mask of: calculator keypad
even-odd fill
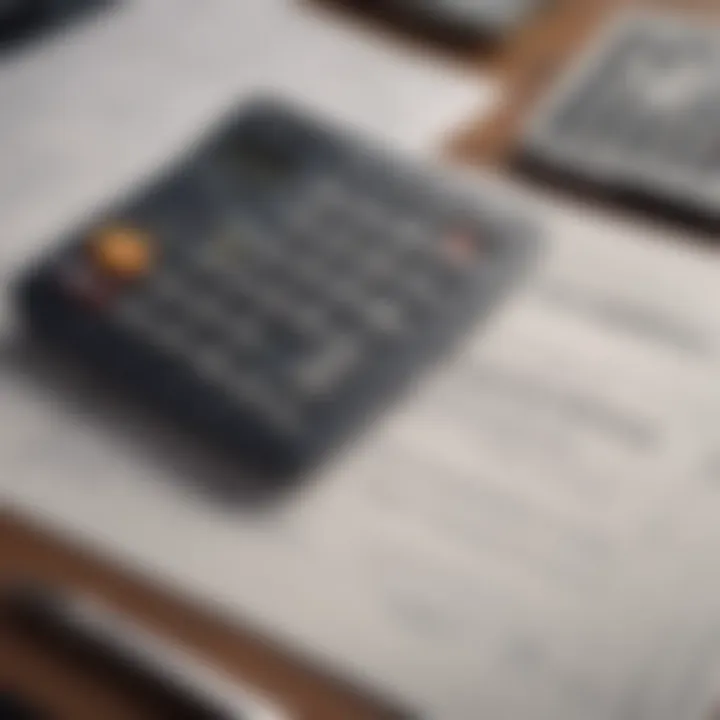
[[[328,173],[298,190],[293,212],[274,229],[249,216],[233,219],[208,242],[201,241],[182,264],[166,264],[148,281],[128,291],[124,299],[131,311],[120,310],[120,321],[149,342],[158,342],[196,369],[201,379],[224,387],[230,376],[252,374],[254,382],[238,382],[236,389],[259,405],[264,395],[268,411],[272,404],[265,383],[293,401],[287,401],[299,419],[311,409],[312,401],[337,391],[388,343],[421,331],[446,304],[454,288],[472,278],[472,266],[482,258],[443,258],[435,227],[412,216],[396,218],[397,210],[360,188],[349,188],[339,166],[334,177]]]
[[[201,244],[183,265],[165,265],[150,280],[130,289],[122,300],[130,311],[120,310],[120,320],[134,330],[157,332],[157,324],[168,323],[168,334],[189,362],[203,366],[211,353],[214,363],[235,363],[239,373],[252,366],[278,383],[296,384],[305,396],[311,396],[315,387],[329,393],[355,369],[360,367],[366,353],[382,341],[398,339],[427,323],[445,305],[452,284],[466,281],[464,273],[434,257],[429,247],[394,247],[391,226],[374,230],[384,236],[363,239],[364,225],[346,205],[326,200],[307,210],[308,226],[301,230],[302,238],[282,236],[283,231],[265,232],[247,222],[233,239],[222,233],[219,241]],[[167,342],[166,332],[157,333],[158,342]],[[365,241],[368,245],[360,251],[357,246]],[[335,213],[332,226],[326,218]],[[297,240],[298,253],[293,252]]]

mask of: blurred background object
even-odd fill
[[[1,0],[0,5],[0,52],[11,49],[39,37],[51,30],[57,30],[68,23],[84,15],[114,5],[117,0]]]
[[[716,79],[720,62],[720,26],[673,14],[646,10],[615,17],[583,56],[579,58],[532,114],[519,141],[521,160],[528,169],[566,178],[577,187],[583,183],[628,204],[644,206],[652,215],[667,214],[717,230],[720,225],[720,205],[715,188],[720,180],[718,161],[720,90]]]
[[[424,30],[432,34],[470,46],[472,44],[479,48],[484,41],[496,45],[507,41],[513,32],[524,24],[532,21],[538,13],[544,11],[553,0],[476,0],[469,2],[461,0],[367,0],[357,0],[356,4],[367,10],[406,21],[416,28]]]
[[[649,220],[669,219],[695,231],[695,236],[711,237],[717,229],[717,213],[713,206],[715,124],[713,119],[717,104],[714,78],[720,37],[720,17],[713,3],[655,2],[651,0],[609,0],[605,2],[560,5],[548,23],[501,61],[498,71],[507,83],[508,91],[492,116],[467,127],[452,140],[450,151],[457,158],[512,173],[517,171],[569,193],[577,200],[639,211]]]

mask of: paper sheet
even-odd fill
[[[189,493],[184,481],[216,470],[169,440],[163,431],[94,392],[82,393],[18,350],[7,305],[0,368],[0,492],[6,502],[22,507],[221,610],[248,619],[345,675],[386,690],[435,720],[709,720],[720,660],[720,574],[715,570],[720,538],[720,386],[716,383],[720,337],[720,262],[714,252],[681,245],[662,232],[590,215],[547,198],[531,201],[548,232],[538,268],[522,291],[452,359],[295,499],[262,514],[216,508]],[[5,221],[0,266],[6,278],[57,228],[171,152],[232,96],[256,86],[259,63],[267,80],[409,149],[427,148],[439,129],[433,107],[471,105],[477,91],[463,80],[382,47],[373,48],[338,26],[323,36],[317,19],[268,0],[266,13],[256,3],[161,1],[129,4],[113,23],[78,29],[72,43],[57,43],[0,71],[0,202]],[[191,33],[171,32],[163,23],[170,6],[187,20]],[[282,58],[279,48],[293,42],[307,53],[302,65]],[[341,70],[322,79],[322,68]]]

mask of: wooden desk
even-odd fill
[[[503,100],[490,118],[485,116],[472,120],[448,141],[448,151],[454,159],[466,163],[489,166],[501,170],[506,169],[513,153],[523,121],[552,83],[586,46],[603,24],[619,11],[634,7],[648,7],[671,10],[689,14],[718,14],[717,4],[707,0],[559,0],[553,11],[548,11],[514,37],[494,58],[488,69],[501,81],[504,91]]]
[[[131,617],[142,625],[193,650],[226,673],[272,698],[301,720],[382,720],[401,716],[381,701],[366,698],[358,691],[283,651],[247,628],[230,626],[192,607],[152,584],[135,572],[128,572],[76,548],[62,539],[48,534],[39,527],[15,515],[0,514],[0,583],[37,582],[59,588],[82,592]],[[41,705],[53,709],[61,720],[144,720],[146,711],[131,698],[105,687],[22,641],[5,620],[0,620],[0,684],[18,689],[37,699]]]

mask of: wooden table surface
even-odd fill
[[[135,571],[120,568],[43,531],[38,525],[16,515],[0,514],[0,583],[3,587],[29,583],[85,594],[132,618],[141,625],[192,650],[233,678],[276,700],[299,720],[381,720],[400,716],[381,701],[363,696],[360,692],[283,651],[247,628],[229,625],[191,606],[158,587]],[[148,716],[137,702],[100,683],[23,640],[0,614],[0,686],[16,688],[55,712],[59,720],[142,720]]]
[[[708,14],[717,17],[720,11],[717,3],[710,0],[558,0],[553,7],[515,35],[507,45],[486,64],[486,68],[498,78],[503,88],[503,99],[492,115],[473,119],[449,139],[448,150],[451,156],[461,162],[492,167],[496,169],[506,169],[515,147],[523,121],[555,79],[569,66],[603,25],[616,13],[635,7],[646,7],[680,12],[687,15]]]

